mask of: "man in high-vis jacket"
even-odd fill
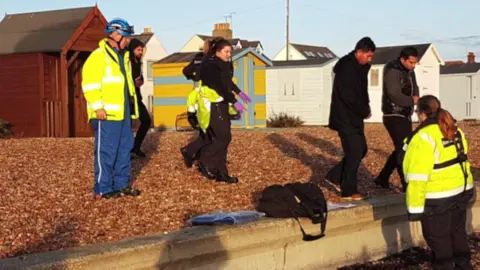
[[[421,123],[413,133],[406,140],[404,149],[403,168],[407,184],[406,200],[409,221],[421,221],[423,235],[433,254],[433,269],[473,269],[470,260],[470,251],[466,232],[467,208],[473,196],[475,188],[468,158],[468,145],[463,131],[457,127],[453,118],[448,111],[441,108],[439,100],[432,95],[422,96],[418,101],[417,114]]]
[[[140,191],[129,185],[131,164],[131,151],[134,141],[130,120],[138,118],[138,109],[135,92],[135,85],[131,76],[131,69],[129,53],[126,49],[130,37],[133,33],[133,26],[123,19],[114,19],[106,25],[107,37],[99,42],[99,47],[88,58],[83,67],[82,74],[82,88],[87,104],[88,118],[93,128],[95,136],[94,153],[95,180],[94,193],[102,198],[117,198],[124,195],[135,196],[140,195]]]

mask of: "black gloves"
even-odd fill
[[[189,123],[192,127],[194,129],[199,129],[199,123],[197,117],[195,113],[188,112],[187,117],[187,119]]]

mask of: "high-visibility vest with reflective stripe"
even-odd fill
[[[117,54],[107,44],[107,40],[103,40],[99,42],[99,48],[92,52],[86,61],[82,69],[82,87],[83,93],[87,102],[87,107],[88,119],[96,119],[96,110],[105,109],[107,116],[107,120],[119,121],[124,119],[125,102],[125,83],[128,83],[129,94],[132,98],[134,105],[134,112],[132,112],[132,119],[138,118],[138,109],[135,91],[135,86],[131,74],[131,67],[128,51],[124,55],[124,61],[126,76],[122,73]]]
[[[445,140],[438,125],[439,124],[431,124],[420,129],[412,138],[406,147],[405,156],[403,162],[403,168],[407,184],[406,201],[409,214],[422,214],[425,210],[426,201],[430,201],[433,205],[446,199],[450,199],[455,196],[461,194],[466,190],[471,190],[474,186],[469,161],[458,162],[459,152],[454,142]],[[458,129],[459,134],[458,141],[462,143],[464,155],[468,154],[468,143],[462,130]]]
[[[222,102],[223,99],[215,90],[203,85],[199,82],[198,84],[190,94],[187,98],[187,111],[191,113],[196,113],[197,119],[199,123],[200,128],[205,132],[208,127],[210,122],[211,108],[211,102],[215,103]],[[231,104],[229,104],[229,114],[236,115],[237,113]]]

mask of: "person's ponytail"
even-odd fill
[[[210,38],[204,41],[203,49],[203,53],[206,55],[208,55],[210,51],[212,44],[212,39]]]
[[[441,108],[439,108],[437,114],[437,122],[439,126],[443,136],[448,140],[453,140],[457,131],[457,127],[454,119],[450,113],[446,110]]]

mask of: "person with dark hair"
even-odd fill
[[[344,156],[342,160],[330,170],[326,176],[326,182],[333,186],[337,191],[341,192],[341,196],[346,199],[359,200],[363,199],[357,189],[357,172],[361,162],[367,152],[367,145],[364,132],[364,119],[371,118],[371,111],[369,103],[368,84],[368,74],[371,61],[376,49],[374,42],[368,37],[363,37],[356,45],[354,50],[340,59],[336,64],[333,69],[335,75],[333,85],[330,110],[329,123],[329,128],[338,132],[342,145]]]
[[[222,39],[217,37],[218,38],[205,40],[202,52],[197,53],[194,58],[183,70],[183,72],[186,78],[194,81],[194,86],[196,91],[199,91],[200,71],[202,61],[207,57],[211,47],[211,44],[217,42]],[[210,143],[209,137],[199,128],[199,136],[193,141],[186,146],[181,148],[180,150],[187,168],[191,168],[195,160],[199,160],[201,148]],[[252,100],[236,86],[232,81],[233,75],[233,65],[232,61],[225,62],[225,68],[229,68],[231,80],[227,80],[228,88],[241,97],[243,101],[248,103]],[[198,126],[198,121],[196,113],[197,111],[194,106],[190,106],[187,113],[188,120],[192,127]],[[240,116],[237,112],[233,112],[230,109],[230,116],[231,120],[238,120]]]
[[[132,72],[132,76],[135,83],[135,90],[137,98],[137,102],[139,110],[139,115],[140,125],[137,131],[135,139],[134,146],[131,152],[139,157],[146,157],[146,154],[141,150],[141,146],[151,126],[151,118],[149,113],[146,107],[143,102],[143,99],[140,88],[144,84],[144,79],[142,73],[142,58],[144,53],[145,45],[143,42],[135,38],[129,42],[129,48],[131,60]]]
[[[412,131],[412,122],[411,117],[414,111],[414,107],[419,97],[419,91],[414,70],[418,60],[418,50],[414,47],[405,47],[401,52],[399,58],[387,63],[384,68],[382,101],[383,123],[389,134],[394,146],[394,150],[390,155],[379,175],[374,181],[378,187],[390,189],[389,178],[396,167],[401,180],[402,187],[402,191],[405,192],[406,186],[401,164],[397,162],[397,156],[403,146],[403,141]]]
[[[229,110],[229,104],[232,104],[234,109],[240,114],[244,112],[245,108],[236,98],[232,90],[231,85],[233,85],[231,70],[227,62],[231,59],[232,46],[226,39],[217,39],[212,42],[207,58],[202,61],[200,70],[201,90],[211,96],[210,89],[218,97],[213,101],[208,101],[206,110],[208,114],[199,117],[200,126],[204,129],[211,142],[201,149],[199,168],[200,172],[207,178],[230,183],[238,183],[238,178],[230,176],[227,167],[227,159],[228,147],[232,139],[231,130],[231,122]],[[202,101],[200,105],[206,103]]]
[[[457,125],[451,114],[447,111],[441,108],[441,102],[435,96],[429,95],[419,98],[416,112],[421,124],[406,138],[402,160],[405,179],[408,184],[406,192],[406,202],[409,221],[421,221],[423,237],[433,253],[433,269],[473,269],[470,260],[471,255],[466,233],[467,207],[475,197],[475,187],[467,156],[469,151],[467,140],[464,133]]]

